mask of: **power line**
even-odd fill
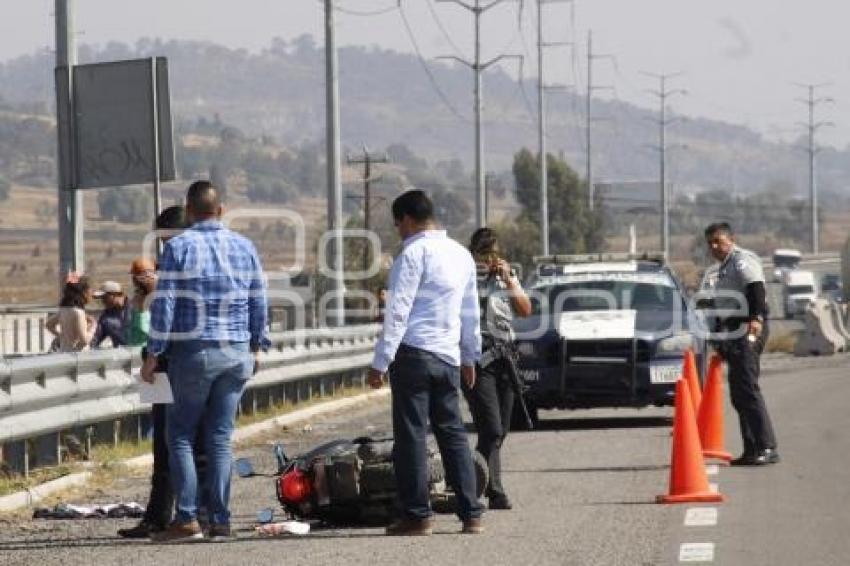
[[[401,17],[406,32],[408,37],[421,65],[427,76],[434,90],[440,99],[450,112],[458,119],[465,122],[470,122],[470,119],[463,115],[452,103],[440,86],[422,54],[421,50],[415,36],[411,25],[403,7],[402,0],[398,0],[397,8]]]
[[[462,51],[454,41],[443,24],[436,11],[433,0],[427,0],[427,6],[440,31],[445,38],[450,47],[454,50],[457,55],[461,56],[463,55]]]
[[[450,112],[458,119],[468,123],[470,119],[463,115],[451,102],[449,98],[442,89],[433,73],[427,63],[417,40],[415,34],[402,4],[402,0],[397,0],[397,4],[386,8],[369,11],[362,11],[347,9],[335,6],[334,10],[350,15],[362,17],[369,17],[387,14],[397,10],[402,20],[404,29],[418,59],[420,64],[437,96]],[[317,0],[320,4],[324,4],[324,0]]]
[[[532,123],[535,121],[536,116],[532,104],[525,86],[525,82],[523,74],[523,70],[521,67],[520,71],[519,84],[525,106]],[[521,13],[518,23],[518,27],[524,56],[526,60],[532,60],[528,46],[527,40],[523,31]]]
[[[349,15],[364,17],[369,17],[387,14],[397,9],[397,6],[389,6],[385,8],[382,8],[369,11],[356,10],[348,8],[341,7],[335,3],[334,8],[335,11]],[[324,5],[324,0],[317,0],[320,4]]]

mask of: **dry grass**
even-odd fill
[[[14,474],[4,473],[0,476],[0,496],[6,495],[34,487],[40,484],[60,478],[75,471],[74,466],[66,465],[62,465],[56,467],[46,468],[33,471],[28,478]]]
[[[296,403],[289,401],[275,404],[249,415],[245,414],[240,415],[237,420],[237,426],[244,426],[257,423],[272,418],[285,415],[296,410],[300,410],[320,403],[359,395],[364,393],[364,389],[359,387],[345,387],[335,391],[334,395],[330,396],[321,396],[315,393],[310,399],[306,399]]]
[[[121,442],[117,446],[103,445],[97,445],[92,448],[92,459],[87,462],[67,462],[57,466],[33,470],[28,477],[7,473],[0,475],[0,496],[6,495],[27,489],[70,474],[86,470],[94,472],[89,484],[95,487],[102,484],[112,473],[121,467],[120,463],[124,460],[147,453],[151,450],[151,442],[147,440],[139,443],[131,442]]]
[[[97,445],[92,447],[92,456],[91,461],[98,467],[111,468],[125,460],[151,452],[152,444],[151,440],[144,440],[140,442],[124,441],[114,446],[110,445]]]

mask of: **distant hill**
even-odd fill
[[[216,116],[252,135],[269,135],[286,147],[320,140],[324,135],[324,74],[323,51],[310,36],[288,41],[277,39],[259,54],[203,42],[142,40],[131,46],[114,42],[101,47],[80,46],[79,61],[84,62],[164,55],[169,58],[175,112],[181,120]],[[469,170],[472,160],[471,79],[470,70],[453,65],[428,62],[436,81],[463,118],[458,118],[438,96],[416,57],[373,47],[348,47],[340,49],[341,106],[343,144],[356,150],[364,144],[379,149],[398,142],[431,161],[460,158]],[[770,142],[745,127],[694,117],[670,127],[670,140],[689,148],[671,150],[668,167],[678,194],[707,190],[721,190],[743,194],[768,191],[786,196],[804,195],[807,188],[805,154],[788,145]],[[595,105],[599,115],[609,119],[595,126],[595,175],[597,180],[652,180],[658,176],[658,156],[649,146],[656,143],[657,129],[648,118],[654,113],[624,102],[600,100]],[[523,89],[508,75],[497,69],[485,75],[485,140],[488,170],[509,170],[514,153],[523,146],[536,148],[532,83],[528,80]],[[36,114],[46,114],[52,104],[52,54],[45,51],[0,63],[0,104]],[[549,112],[550,146],[553,152],[562,151],[578,171],[584,171],[583,133],[579,113],[584,104],[582,97],[566,94],[552,94]],[[850,182],[850,151],[826,150],[819,156],[821,191],[842,199]]]

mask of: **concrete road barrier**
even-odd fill
[[[809,305],[804,315],[805,328],[799,338],[795,347],[795,355],[799,356],[820,355],[830,355],[847,350],[847,340],[835,323],[836,312],[833,305],[828,300],[819,298]]]

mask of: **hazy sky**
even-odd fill
[[[773,138],[792,139],[802,132],[797,123],[807,118],[805,106],[794,100],[805,93],[792,82],[832,83],[821,92],[837,101],[819,108],[820,119],[835,121],[836,127],[823,130],[821,141],[842,147],[850,142],[850,76],[849,3],[843,0],[812,0],[793,2],[777,0],[577,0],[571,5],[553,1],[544,8],[546,41],[578,41],[579,47],[575,55],[567,48],[549,48],[546,71],[554,82],[585,85],[586,30],[593,29],[596,51],[617,55],[617,66],[602,59],[595,63],[596,83],[616,86],[616,97],[645,106],[656,106],[654,98],[644,90],[658,85],[639,71],[686,73],[672,83],[689,91],[688,95],[670,100],[676,111],[749,125]],[[135,41],[139,36],[211,40],[230,46],[259,50],[275,36],[291,38],[307,32],[321,40],[323,22],[321,0],[75,0],[79,41],[99,44],[111,40]],[[454,3],[435,0],[403,0],[402,4],[426,57],[455,53],[471,56],[472,19],[469,13]],[[52,0],[0,0],[0,61],[53,45]],[[536,54],[536,1],[524,0],[522,33],[517,23],[520,1],[510,0],[484,14],[482,36],[486,58],[502,53],[523,53],[525,42],[532,57]],[[397,9],[386,14],[366,17],[340,13],[338,17],[339,44],[381,45],[408,52],[413,50]],[[376,12],[396,5],[396,0],[336,0],[341,9]],[[536,58],[526,64],[526,77],[536,74]],[[440,31],[435,14],[445,29],[451,41]]]

